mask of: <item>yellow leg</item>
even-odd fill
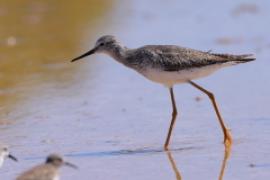
[[[229,131],[226,127],[222,118],[219,111],[217,104],[215,100],[214,94],[211,92],[210,92],[197,84],[192,81],[189,81],[190,84],[206,94],[210,99],[212,103],[214,108],[219,121],[219,122],[224,134],[224,142],[225,146],[230,146],[232,143],[232,137]]]
[[[172,106],[173,109],[171,122],[167,136],[166,141],[164,145],[164,149],[167,150],[168,150],[168,147],[171,135],[175,122],[177,115],[177,110],[175,101],[174,97],[173,88],[171,87],[168,89],[170,90],[170,94],[171,98]]]

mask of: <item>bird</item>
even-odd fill
[[[60,155],[56,154],[50,154],[47,158],[44,164],[38,165],[23,173],[16,178],[16,180],[59,180],[60,178],[59,172],[58,171],[60,167],[64,165],[77,169],[78,167],[75,165],[65,161],[63,159]]]
[[[93,48],[85,53],[71,60],[71,63],[93,54],[98,53],[103,53],[108,55],[125,66],[134,70],[149,80],[163,85],[169,90],[172,107],[172,114],[171,121],[164,146],[164,150],[168,150],[168,148],[172,132],[178,112],[176,105],[173,88],[174,85],[183,83],[187,83],[196,88],[208,96],[212,103],[224,136],[224,140],[223,141],[225,146],[230,146],[232,143],[232,137],[230,131],[225,124],[220,112],[213,93],[194,82],[194,80],[205,77],[224,67],[240,64],[252,61],[256,59],[253,54],[245,54],[237,55],[221,53],[214,53],[211,51],[202,51],[175,45],[147,45],[137,48],[129,48],[120,43],[115,36],[109,35],[104,35],[97,40]]]
[[[17,158],[10,153],[8,147],[4,145],[1,145],[0,148],[0,168],[2,167],[4,162],[5,158],[9,158],[15,161],[18,161]]]

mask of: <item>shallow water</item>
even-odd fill
[[[62,168],[63,179],[131,179],[216,179],[220,178],[227,179],[269,179],[270,173],[269,137],[270,133],[269,59],[270,41],[268,34],[270,30],[268,8],[270,4],[267,0],[254,1],[247,4],[240,0],[219,2],[207,0],[202,2],[188,1],[145,1],[141,0],[125,1],[92,1],[87,4],[82,1],[70,2],[40,1],[10,2],[0,6],[0,70],[0,142],[9,144],[13,153],[20,159],[20,164],[8,160],[0,171],[0,179],[12,179],[20,172],[38,163],[43,162],[48,153],[55,152],[63,154],[67,159],[80,167],[79,171]],[[230,128],[235,141],[230,152],[226,155],[222,143],[222,134],[209,100],[197,90],[188,85],[175,86],[175,96],[180,113],[174,131],[171,143],[172,152],[166,153],[162,149],[170,119],[171,111],[168,90],[162,86],[146,80],[135,72],[123,67],[105,55],[95,55],[79,62],[71,64],[69,60],[92,47],[96,39],[102,34],[114,34],[129,47],[136,47],[146,44],[176,44],[212,52],[256,53],[257,61],[224,69],[207,78],[196,81],[201,85],[214,92],[226,123]]]

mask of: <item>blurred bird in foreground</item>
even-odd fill
[[[62,157],[56,154],[52,154],[48,156],[45,163],[40,165],[36,166],[20,175],[16,180],[60,180],[59,169],[60,167],[64,165],[67,166],[77,169],[77,166],[74,165],[68,162],[65,162]]]

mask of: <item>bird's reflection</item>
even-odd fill
[[[222,161],[219,175],[218,180],[223,180],[224,175],[225,173],[225,169],[227,165],[228,160],[230,156],[231,150],[231,146],[225,146],[224,151],[223,159]],[[177,166],[170,150],[167,150],[166,153],[171,166],[174,172],[176,179],[177,180],[182,180],[182,177],[180,171]]]
[[[172,168],[175,174],[176,180],[182,180],[182,178],[179,170],[178,169],[173,157],[171,152],[172,151],[168,150],[166,152],[167,155]]]
[[[230,156],[231,150],[231,146],[229,145],[230,146],[225,146],[224,149],[224,155],[223,160],[221,166],[220,172],[219,174],[219,178],[217,179],[222,180],[223,180],[224,175],[226,166],[227,164],[227,162]]]

